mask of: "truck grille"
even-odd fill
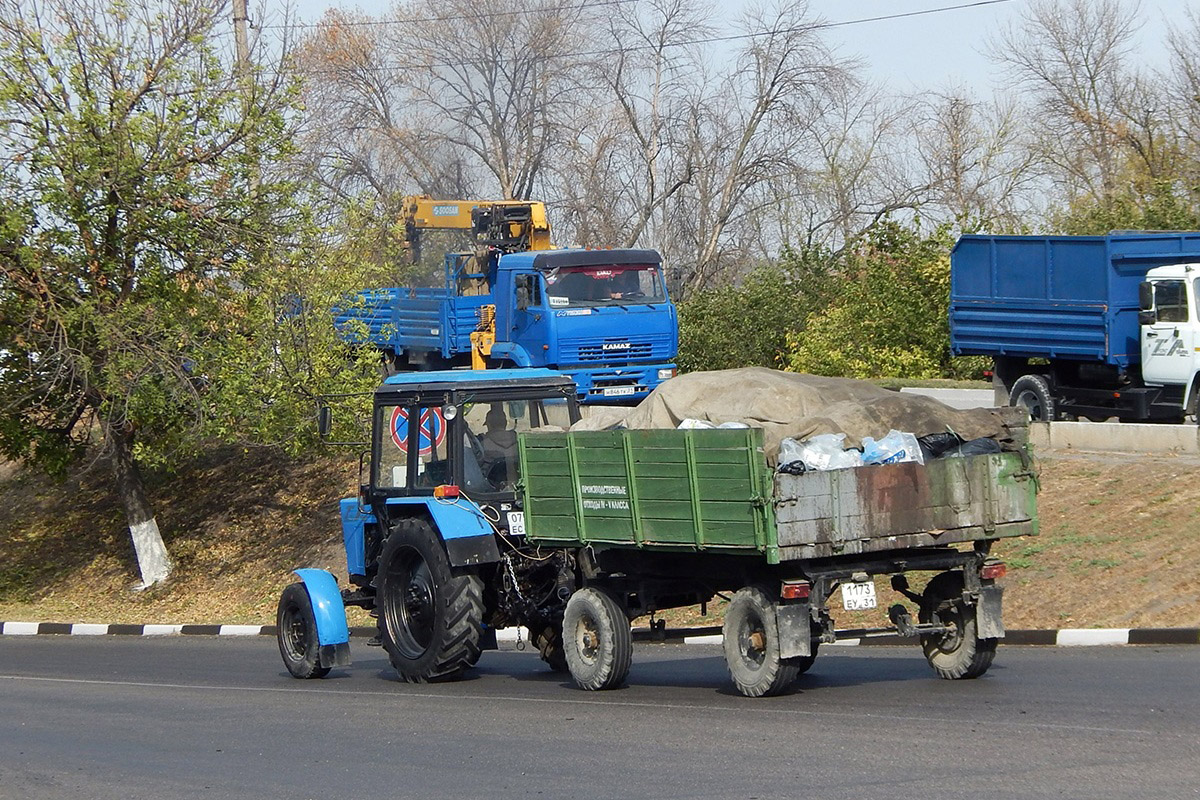
[[[608,337],[599,342],[574,339],[562,339],[560,350],[562,363],[604,363],[615,364],[654,359],[670,359],[668,335],[646,335],[644,336]]]

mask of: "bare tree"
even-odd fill
[[[949,89],[929,95],[921,104],[911,134],[929,188],[929,200],[922,208],[923,213],[969,226],[1015,230],[1037,210],[1030,202],[1037,184],[1039,158],[1030,135],[1029,119],[1012,99],[998,96],[989,102],[979,101],[960,89]]]
[[[990,43],[990,52],[1034,98],[1033,123],[1040,133],[1038,146],[1054,177],[1071,197],[1083,195],[1102,202],[1114,194],[1122,164],[1136,75],[1128,61],[1138,28],[1138,3],[1123,3],[1118,0],[1033,0],[1018,24],[1003,31]]]
[[[807,3],[797,0],[769,8],[752,7],[742,19],[740,28],[745,38],[736,55],[733,70],[716,83],[715,88],[694,95],[687,120],[689,158],[694,167],[694,177],[668,216],[672,228],[690,241],[693,257],[680,262],[678,280],[685,291],[696,291],[714,283],[734,253],[729,235],[765,209],[766,197],[757,203],[747,203],[762,186],[789,175],[832,86],[845,77],[846,66],[835,59],[819,37],[820,22],[808,16]]]

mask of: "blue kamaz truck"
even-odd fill
[[[658,252],[640,249],[552,249],[543,204],[529,201],[470,202],[407,198],[404,221],[414,266],[424,262],[427,273],[433,270],[429,258],[448,244],[427,241],[432,234],[457,234],[461,251],[447,252],[434,288],[387,288],[364,291],[334,315],[345,340],[379,347],[389,372],[455,368],[540,367],[569,374],[583,403],[635,403],[675,374],[678,339],[677,311],[669,298]]]
[[[962,236],[951,254],[950,344],[955,355],[989,355],[993,360],[996,403],[1025,407],[1034,420],[1072,419],[1176,422],[1196,414],[1200,385],[1200,233],[1120,232],[1102,236]]]

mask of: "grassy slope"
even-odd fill
[[[337,452],[314,460],[289,460],[266,451],[221,450],[209,454],[173,476],[149,477],[165,538],[178,568],[169,586],[135,594],[136,568],[119,508],[106,496],[103,473],[76,476],[62,484],[0,464],[0,619],[75,622],[272,622],[278,591],[290,581],[293,566],[320,566],[343,572],[336,500],[357,483],[357,461]],[[1006,596],[1006,623],[1013,628],[1200,626],[1200,461],[1163,457],[1115,456],[1065,456],[1042,458],[1041,536],[1002,543],[998,551],[1010,564]],[[669,615],[675,621],[713,624],[692,612]],[[879,581],[881,606],[894,602],[885,581]],[[878,620],[846,619],[847,624],[883,624]]]

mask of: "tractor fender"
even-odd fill
[[[385,500],[395,516],[404,506],[409,513],[422,511],[426,513],[446,549],[451,566],[460,567],[499,562],[500,557],[493,526],[476,505],[461,498],[452,501],[429,497],[395,497]]]
[[[347,644],[349,640],[349,630],[343,600],[334,576],[326,570],[312,568],[296,569],[294,573],[300,578],[308,592],[317,629],[318,641],[322,647]]]

